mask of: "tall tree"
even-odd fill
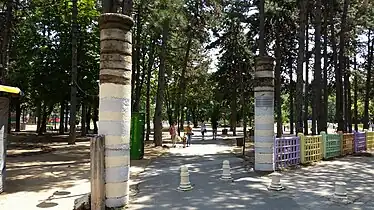
[[[259,39],[259,54],[260,56],[264,56],[265,54],[265,45],[266,47],[265,40],[265,0],[259,0],[259,26],[259,34],[260,32]]]
[[[302,104],[303,100],[303,68],[305,52],[305,38],[306,18],[306,14],[307,0],[300,0],[299,3],[299,30],[298,28],[299,36],[298,40],[299,46],[297,64],[297,69],[296,73],[297,77],[296,88],[296,98],[295,102],[296,112],[296,132],[299,133],[303,132],[303,118],[302,120],[303,113],[302,108],[303,108]]]
[[[282,55],[281,48],[281,38],[280,36],[281,32],[280,30],[281,26],[281,22],[278,20],[276,23],[276,33],[275,54],[276,59],[275,76],[275,89],[276,105],[277,125],[277,132],[276,136],[281,138],[282,134],[282,110],[281,91],[281,67],[282,63],[281,53]]]
[[[368,40],[367,44],[368,50],[368,55],[367,66],[366,85],[365,92],[364,109],[363,129],[368,129],[369,127],[369,106],[371,89],[372,85],[371,84],[372,70],[372,66],[374,43],[374,39],[371,38],[371,34],[372,30],[370,28],[368,31],[368,36],[367,34]]]
[[[158,76],[158,80],[157,95],[155,112],[154,117],[154,140],[155,146],[162,146],[162,108],[164,100],[165,82],[165,77],[167,53],[167,45],[169,40],[170,20],[171,19],[167,18],[163,21],[162,32],[162,41],[161,52],[159,57],[160,61]]]
[[[314,89],[313,84],[314,84],[313,82],[310,86],[309,81],[309,63],[310,59],[309,46],[309,10],[307,7],[305,25],[306,25],[305,34],[305,61],[306,65],[305,72],[305,88],[304,109],[304,114],[303,112],[304,118],[304,134],[308,136],[309,128],[308,124],[309,114],[309,108],[310,100],[313,100],[313,95],[311,98],[310,96],[309,89],[313,90]],[[313,131],[313,124],[315,123],[314,112],[314,107],[312,103],[312,133]]]
[[[321,121],[319,125],[321,126],[319,131],[323,131],[327,132],[327,128],[328,110],[328,77],[328,63],[329,59],[328,50],[328,25],[329,21],[328,16],[329,12],[328,5],[328,1],[324,1],[324,10],[323,14],[324,18],[323,31],[323,47],[324,53],[323,57],[324,61],[323,72],[323,80],[322,84],[323,90],[323,99],[321,104],[322,108],[321,110],[320,108],[320,121]]]
[[[322,23],[321,18],[322,14],[321,7],[322,7],[321,0],[316,0],[315,7],[315,50],[314,73],[315,87],[314,85],[315,97],[314,102],[315,110],[317,118],[317,132],[319,133],[324,130],[323,129],[323,125],[322,120],[321,111],[324,107],[321,107],[322,101],[322,91],[321,87],[323,86],[321,72],[321,30],[322,26],[321,25]]]
[[[343,105],[344,101],[343,84],[342,79],[345,66],[345,50],[346,28],[346,22],[349,4],[349,0],[344,0],[343,12],[341,20],[340,44],[339,47],[339,64],[338,68],[335,69],[336,91],[336,118],[338,122],[338,130],[341,131],[346,131],[345,123],[344,118],[344,109]]]
[[[5,4],[6,7],[5,14],[4,24],[0,24],[0,76],[0,84],[4,84],[5,82],[5,78],[7,73],[6,71],[8,67],[9,57],[9,46],[11,38],[12,23],[13,15],[13,0],[7,0]]]
[[[70,112],[70,128],[68,144],[75,144],[76,138],[76,117],[77,95],[77,45],[77,41],[78,37],[77,32],[77,26],[78,28],[77,21],[78,12],[77,5],[77,0],[72,0],[73,5],[72,8],[72,24],[71,31],[72,37],[71,41],[72,45],[72,62],[71,91]]]
[[[357,62],[357,56],[355,53],[354,58],[354,82],[353,80],[354,86],[354,129],[357,133],[358,131],[358,83]]]

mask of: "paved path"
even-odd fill
[[[269,176],[262,176],[245,168],[242,160],[235,157],[230,152],[231,147],[223,144],[221,140],[214,141],[209,139],[201,141],[198,135],[195,135],[190,148],[179,148],[171,149],[170,155],[157,160],[140,175],[137,194],[133,196],[131,205],[129,209],[155,210],[200,209],[206,210],[215,209],[239,209],[272,210],[281,209],[288,210],[311,209],[315,210],[374,209],[374,159],[370,157],[347,157],[333,161],[323,162],[316,166],[289,171],[283,173],[284,178],[282,182],[286,190],[279,192],[268,191],[267,186],[270,181]],[[330,196],[334,189],[333,182],[341,180],[347,182],[350,198],[354,199],[355,203],[347,205],[332,202]],[[176,191],[180,180],[179,176],[180,168],[184,164],[189,165],[190,180],[194,187],[193,191],[185,192]],[[223,160],[230,160],[234,182],[224,182],[219,179]]]

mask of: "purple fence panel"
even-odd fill
[[[275,168],[277,169],[286,168],[291,166],[295,166],[300,164],[300,138],[295,136],[296,137],[287,137],[275,138],[274,147],[274,152]]]
[[[355,153],[360,153],[358,152],[366,151],[366,136],[365,132],[354,132],[354,149]]]

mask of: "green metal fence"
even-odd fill
[[[323,136],[324,152],[324,159],[328,159],[336,157],[339,157],[341,154],[341,147],[342,135],[340,134],[326,134],[325,132],[321,132],[322,138]]]

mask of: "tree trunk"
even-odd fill
[[[59,129],[59,133],[60,135],[64,134],[64,127],[65,111],[64,113],[65,109],[65,102],[63,99],[60,104],[60,118]]]
[[[20,132],[20,128],[21,116],[21,108],[20,99],[18,98],[15,99],[16,105],[16,123],[15,132]]]
[[[280,24],[282,24],[278,21],[276,26],[277,30],[276,34],[275,55],[276,59],[275,76],[275,87],[276,105],[277,125],[277,136],[278,138],[282,136],[283,131],[282,126],[282,111],[281,90],[281,63],[282,59],[281,54],[281,49]],[[244,111],[244,101],[243,103],[243,117],[244,119],[245,118]],[[244,95],[243,97],[243,102],[244,100]],[[243,119],[243,123],[245,120]],[[243,93],[241,94],[244,94],[244,90]],[[243,82],[244,81],[240,82],[243,83]]]
[[[5,79],[7,72],[6,72],[9,60],[9,54],[8,56],[9,48],[9,44],[11,40],[10,35],[11,37],[11,33],[13,14],[13,0],[8,0],[6,4],[5,19],[4,23],[5,23],[5,29],[0,31],[0,37],[2,37],[2,39],[0,43],[0,84],[5,84]]]
[[[357,64],[356,53],[354,56],[354,88],[354,117],[355,131],[358,131],[358,83],[357,76],[358,78],[357,69]]]
[[[296,75],[297,73],[296,95],[295,105],[296,111],[296,132],[298,133],[302,133],[303,131],[303,121],[302,117],[303,113],[302,108],[303,108],[302,104],[303,100],[303,67],[305,52],[304,54],[305,48],[305,30],[306,12],[307,0],[300,0],[300,11],[299,16],[300,20],[299,33],[299,41],[298,39],[299,47],[297,63],[297,70]]]
[[[123,4],[122,7],[122,13],[130,17],[132,16],[133,2],[133,0],[123,0],[122,3]]]
[[[371,29],[369,29],[368,34],[368,52],[367,71],[366,86],[365,91],[366,95],[364,101],[364,113],[363,128],[365,129],[369,129],[369,106],[371,85],[371,81],[372,73],[371,69],[373,56],[373,52],[374,40],[371,39]]]
[[[41,126],[42,110],[41,105],[42,107],[42,102],[38,102],[37,105],[36,109],[37,123],[37,127],[36,132],[39,133],[40,127]]]
[[[89,104],[88,107],[86,115],[86,132],[88,135],[91,129],[90,125],[91,121],[91,104]]]
[[[335,33],[334,19],[335,13],[334,0],[330,0],[329,2],[330,8],[330,24],[331,36],[332,54],[332,60],[335,72],[335,73],[338,72],[338,66],[337,51],[337,47]],[[341,105],[338,104],[338,102],[336,102],[336,110],[335,122],[339,121],[338,120],[338,109],[337,107]],[[337,99],[335,100],[337,101]],[[342,112],[341,114],[343,114]],[[336,81],[336,78],[335,79]]]
[[[328,1],[324,1],[324,10],[325,8],[324,15],[324,31],[323,35],[324,43],[323,48],[324,46],[324,56],[323,83],[322,88],[323,86],[323,99],[321,104],[322,108],[321,110],[320,108],[321,114],[321,131],[323,131],[327,132],[327,128],[328,110],[328,95],[329,97],[328,90],[328,77],[327,79],[328,73],[328,23]]]
[[[289,90],[289,95],[290,107],[289,114],[290,130],[290,134],[294,134],[294,82],[292,76],[293,78],[293,59],[291,58],[290,57],[288,62],[289,74],[290,79]]]
[[[192,108],[191,111],[192,116],[193,120],[193,125],[195,128],[198,127],[198,120],[196,112],[196,108]]]
[[[98,133],[98,128],[97,124],[98,118],[98,107],[96,106],[94,110],[93,118],[93,122],[94,128],[93,133],[96,134]]]
[[[146,136],[146,141],[149,141],[150,139],[150,128],[151,124],[150,107],[150,100],[151,80],[153,67],[154,63],[155,53],[155,43],[156,42],[152,41],[150,48],[148,64],[147,73],[146,93],[146,121],[147,125]]]
[[[313,95],[311,98],[309,91],[311,86],[313,91],[313,82],[310,86],[309,81],[309,62],[310,58],[309,53],[309,20],[308,22],[309,14],[309,10],[307,7],[305,26],[306,24],[305,35],[305,61],[306,65],[305,76],[305,89],[304,108],[304,134],[308,136],[309,130],[308,120],[309,118],[309,109],[310,99],[314,100],[313,99]],[[312,101],[312,134],[313,132],[313,124],[315,123],[314,110],[314,105]]]
[[[180,118],[180,126],[179,131],[183,130],[184,124],[183,126],[184,119],[183,121],[184,115],[184,108],[183,110],[185,103],[186,81],[185,74],[186,74],[189,57],[190,52],[192,44],[192,34],[190,33],[188,33],[189,35],[187,43],[186,52],[183,65],[182,71],[181,73],[179,91],[180,93],[177,104],[178,105],[177,110],[179,110],[181,111]]]
[[[231,111],[230,126],[232,133],[233,131],[233,136],[236,136],[236,130],[237,114],[237,107],[236,94],[234,94],[233,99],[231,101],[231,107],[230,105]]]
[[[68,128],[69,116],[69,106],[68,102],[66,102],[65,107],[65,116],[64,127],[64,131],[67,132],[68,132]]]
[[[321,110],[324,108],[322,106],[321,108],[322,100],[322,91],[321,87],[323,86],[322,80],[321,69],[321,18],[322,14],[321,7],[322,7],[321,0],[316,0],[315,21],[315,60],[314,65],[315,63],[314,74],[315,85],[313,88],[315,94],[314,95],[314,105],[315,109],[314,109],[317,122],[317,133],[319,134],[323,129]],[[315,133],[315,128],[314,131]]]
[[[82,100],[81,105],[82,105],[81,109],[82,108],[81,126],[81,136],[86,136],[86,110],[87,112],[86,107],[85,101]]]
[[[132,82],[133,103],[133,104],[132,108],[134,112],[139,112],[140,110],[141,92],[144,80],[146,70],[143,67],[142,76],[140,76],[141,70],[140,66],[141,67],[140,63],[141,59],[141,54],[142,44],[141,38],[143,26],[143,19],[142,21],[143,12],[144,0],[141,0],[138,7],[138,13],[136,16],[137,21],[136,22],[136,31],[135,44],[133,45],[134,51],[133,59]],[[144,49],[143,52],[143,59],[146,53]],[[145,62],[145,59],[142,61]],[[152,38],[151,41],[152,43]]]
[[[154,117],[154,140],[155,146],[162,146],[162,109],[164,97],[165,77],[166,63],[167,49],[167,45],[169,33],[169,21],[168,19],[164,21],[163,26],[162,45],[160,57],[159,73],[158,77],[158,81],[157,96],[155,112]]]
[[[265,54],[265,45],[266,47],[265,40],[265,0],[260,0],[259,3],[259,17],[260,21],[259,26],[259,54],[260,56],[264,56]]]
[[[41,124],[39,129],[38,130],[38,135],[41,135],[46,132],[46,128],[47,124],[48,116],[50,116],[51,113],[53,108],[53,105],[51,105],[47,106],[44,102],[43,107],[43,111]]]
[[[46,107],[44,102],[42,106],[40,109],[39,113],[40,113],[38,117],[38,123],[37,127],[38,125],[37,131],[38,135],[42,135],[44,131],[43,127],[44,121],[44,116],[46,112],[45,108],[46,110]]]
[[[349,0],[344,0],[344,5],[343,12],[341,20],[341,26],[339,52],[339,65],[337,69],[335,69],[336,91],[336,118],[338,122],[338,131],[346,131],[344,120],[344,116],[343,105],[344,101],[343,94],[343,84],[342,79],[344,68],[345,58],[344,54],[345,46],[346,22],[349,3]]]
[[[351,97],[351,90],[350,75],[351,75],[350,70],[350,66],[349,57],[347,57],[346,60],[347,60],[346,65],[346,69],[345,67],[346,72],[345,77],[346,97],[346,112],[347,122],[348,132],[351,133],[352,133],[352,112],[351,108],[352,104]]]
[[[71,97],[70,118],[70,130],[68,142],[69,145],[74,144],[75,144],[76,136],[76,114],[77,96],[76,98],[77,90],[76,84],[77,82],[77,26],[77,17],[78,13],[77,4],[77,0],[72,0],[73,4],[72,9],[72,31],[71,29],[72,35],[72,74],[71,81],[72,79],[71,86]]]

